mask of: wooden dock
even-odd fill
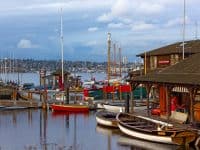
[[[28,108],[41,108],[42,106],[43,105],[39,102],[33,101],[17,100],[0,100],[0,106],[5,107],[14,107],[18,108],[16,107],[21,108],[23,107]]]

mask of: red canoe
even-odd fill
[[[88,112],[89,110],[89,106],[85,105],[73,104],[52,104],[51,107],[52,110],[55,111],[59,111],[74,112]]]

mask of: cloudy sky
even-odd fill
[[[129,61],[133,61],[136,54],[168,44],[182,40],[183,0],[107,0],[103,1],[99,0],[8,0],[0,2],[0,53],[1,57],[8,57],[13,55],[17,58],[50,59],[60,59],[60,9],[62,6],[63,12],[64,51],[64,58],[67,60],[78,60],[101,61],[106,61],[107,49],[107,33],[110,32],[112,37],[112,41],[122,48],[122,55],[127,56]],[[200,12],[199,8],[200,4],[200,0],[186,0],[186,39],[191,40],[195,39],[195,35],[200,27]]]

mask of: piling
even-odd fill
[[[125,108],[125,112],[128,113],[129,113],[129,103],[130,97],[128,92],[127,95]]]

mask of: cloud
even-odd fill
[[[89,41],[84,45],[87,46],[96,46],[97,45],[97,41],[93,40],[94,41]]]
[[[137,22],[131,25],[131,29],[134,31],[140,31],[149,30],[154,28],[156,27],[152,24],[147,23],[143,22]]]
[[[37,48],[38,46],[37,45],[33,45],[31,41],[27,39],[22,39],[18,42],[17,47],[18,48],[28,49],[31,48]]]
[[[165,3],[162,3],[160,0],[159,2],[151,0],[142,0],[144,1],[138,0],[134,0],[134,3],[133,0],[116,0],[111,6],[110,11],[99,16],[97,20],[100,22],[108,22],[114,20],[112,19],[123,20],[126,18],[126,20],[132,20],[139,17],[136,16],[139,15],[143,17],[146,16],[156,15],[160,13],[164,10]]]
[[[145,3],[140,3],[136,9],[136,11],[140,12],[142,14],[148,15],[153,14],[157,14],[161,12],[164,8],[164,6],[163,5],[158,3],[144,2]]]
[[[122,23],[109,23],[108,26],[108,28],[113,28],[117,29],[118,28],[122,28],[126,26]]]
[[[106,13],[102,15],[97,18],[97,21],[100,22],[108,22],[112,20],[113,18],[111,14],[106,14]]]
[[[89,28],[88,29],[89,32],[94,32],[98,30],[98,27],[91,27]]]
[[[173,19],[167,21],[166,25],[164,26],[169,27],[173,27],[174,26],[183,24],[183,18],[184,17],[180,18],[181,17]],[[190,23],[191,21],[187,15],[185,19],[186,19],[185,22],[186,20],[186,24]]]
[[[129,0],[117,0],[115,4],[112,6],[111,11],[110,13],[114,16],[125,16],[129,15],[129,14],[131,10],[131,6],[132,8],[131,3],[133,3]]]
[[[58,13],[58,11],[61,7],[63,8],[63,12],[76,12],[91,11],[95,11],[98,9],[108,8],[112,5],[113,1],[114,0],[109,0],[105,2],[104,2],[97,0],[58,0],[41,0],[43,1],[37,0],[28,0],[30,1],[24,0],[19,0],[21,1],[14,0],[10,0],[7,2],[2,2],[0,8],[0,12],[8,13],[6,14],[0,14],[3,15],[10,15],[10,14],[14,15],[19,14],[25,16],[23,15],[32,14],[48,14],[52,12],[57,13]]]

